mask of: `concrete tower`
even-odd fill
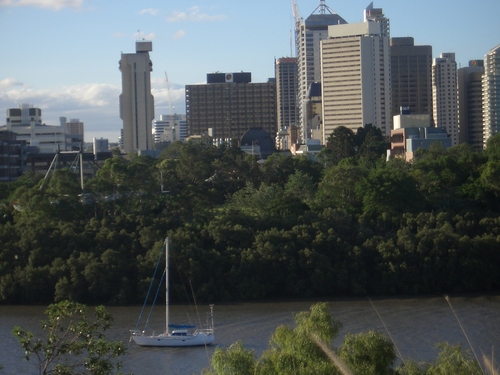
[[[334,26],[329,26],[329,38],[321,42],[323,110],[323,143],[337,126],[345,126],[356,132],[359,127],[371,124],[381,129],[383,135],[389,137],[391,128],[391,98],[389,46],[389,37],[382,34],[382,24],[378,22],[369,21],[360,23]]]
[[[150,73],[152,70],[152,63],[149,56],[149,52],[152,51],[152,42],[148,41],[136,41],[136,53],[130,54],[122,54],[119,64],[119,68],[122,74],[122,93],[120,96],[120,116],[123,121],[123,148],[126,153],[142,151],[153,150],[152,122],[154,118],[154,99],[151,93]]]
[[[454,53],[442,53],[439,58],[433,59],[432,74],[433,96],[433,118],[435,127],[444,127],[446,132],[451,139],[453,146],[459,144],[458,133],[457,95],[457,66]]]
[[[471,60],[468,67],[458,69],[458,77],[457,81],[458,93],[458,115],[459,137],[459,143],[467,143],[480,151],[483,147],[483,132],[482,89],[482,79],[484,71],[484,60]]]
[[[300,123],[299,142],[305,143],[306,139],[310,138],[310,124],[307,123],[307,112],[306,107],[310,85],[315,82],[320,82],[321,78],[320,47],[320,41],[328,38],[328,26],[335,25],[348,24],[345,20],[326,5],[325,0],[321,0],[319,5],[307,19],[296,19],[295,31],[297,55],[298,59],[298,104]]]
[[[488,54],[485,55],[485,68],[482,85],[483,91],[483,106],[484,146],[489,138],[500,131],[500,45],[491,50]]]

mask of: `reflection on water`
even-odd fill
[[[135,326],[141,307],[108,307],[115,319],[106,337],[113,340],[121,340],[129,347],[122,359],[122,373],[147,374],[200,374],[202,369],[208,367],[212,353],[217,346],[228,346],[232,343],[241,340],[247,349],[253,349],[258,357],[267,348],[269,339],[275,328],[281,324],[293,327],[293,314],[307,309],[315,302],[250,303],[215,306],[216,342],[211,347],[181,348],[148,348],[140,347],[129,341],[129,330]],[[435,344],[439,342],[462,343],[463,348],[468,348],[467,341],[451,309],[443,297],[431,298],[381,299],[372,299],[373,307],[368,299],[346,300],[332,300],[330,304],[333,316],[343,324],[343,328],[333,344],[339,347],[346,332],[356,333],[369,330],[376,330],[387,333],[387,329],[403,357],[421,361],[433,360],[436,356]],[[450,299],[452,306],[477,354],[491,356],[492,350],[500,347],[500,296],[482,296],[478,297],[459,297]],[[0,335],[3,339],[0,343],[0,363],[4,368],[0,375],[38,374],[34,361],[27,362],[22,359],[22,351],[11,331],[16,324],[31,330],[39,330],[39,322],[46,317],[42,314],[46,307],[0,306]],[[170,321],[204,321],[208,306],[198,306],[200,318],[194,308],[187,306],[172,306],[170,310]],[[157,307],[148,326],[158,331],[163,329],[164,311]]]

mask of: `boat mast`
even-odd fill
[[[166,302],[165,307],[166,305],[166,329],[165,331],[168,335],[169,329],[169,289],[168,291],[169,285],[169,269],[168,267],[169,263],[168,259],[169,257],[169,239],[167,236],[165,243],[165,284]]]

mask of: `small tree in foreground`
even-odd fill
[[[103,332],[109,328],[112,321],[112,316],[106,312],[104,306],[95,307],[95,321],[88,320],[88,309],[85,305],[68,301],[62,301],[58,303],[50,305],[45,312],[48,316],[48,321],[42,321],[42,330],[48,334],[45,339],[35,338],[33,333],[17,326],[14,328],[13,332],[25,352],[25,360],[36,358],[40,375],[53,374],[71,375],[78,374],[89,374],[104,375],[111,374],[115,368],[120,369],[121,363],[113,361],[117,357],[124,354],[125,350],[124,345],[120,342],[111,342],[107,340]]]

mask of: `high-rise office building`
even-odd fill
[[[152,42],[148,41],[136,41],[136,53],[122,54],[119,64],[119,68],[122,74],[122,93],[120,96],[120,116],[123,121],[123,146],[125,152],[135,152],[140,151],[153,150],[152,122],[154,118],[154,100],[151,90],[150,73],[152,70],[152,63],[149,56],[149,52],[152,51]]]
[[[321,71],[320,42],[328,37],[328,26],[333,25],[348,24],[342,17],[333,11],[326,5],[325,0],[320,0],[320,5],[315,9],[311,15],[304,20],[296,21],[295,29],[296,47],[298,62],[298,106],[300,123],[299,142],[304,143],[307,138],[310,138],[310,126],[307,122],[307,106],[309,88],[312,83],[321,81]]]
[[[432,47],[428,45],[414,45],[414,39],[411,37],[399,37],[390,39],[391,63],[392,108],[391,115],[394,116],[399,115],[401,107],[409,108],[411,113],[420,114],[432,114]]]
[[[500,131],[500,44],[487,53],[484,59],[485,67],[482,86],[483,90],[483,108],[484,144],[485,146],[488,139]]]
[[[482,88],[482,79],[484,71],[484,64],[483,60],[471,60],[468,67],[458,69],[457,73],[458,103],[458,116],[459,138],[459,143],[467,143],[480,151],[483,147]]]
[[[323,141],[324,143],[336,127],[345,126],[356,132],[359,127],[371,124],[381,129],[383,135],[389,137],[391,128],[391,99],[389,45],[389,36],[382,35],[381,28],[382,24],[378,22],[368,21],[360,23],[330,26],[328,30],[329,37],[321,42],[323,114]]]
[[[207,75],[207,84],[187,85],[185,90],[186,106],[186,119],[189,136],[198,135],[210,135],[216,143],[227,142],[233,139],[240,140],[244,133],[251,128],[261,128],[274,138],[277,133],[277,124],[276,83],[274,79],[264,83],[251,83],[251,73],[243,72],[239,73],[215,73]]]
[[[65,122],[66,130],[67,134],[71,136],[75,136],[76,138],[80,138],[83,143],[84,137],[84,123],[82,122],[78,119],[70,119],[69,121]]]
[[[277,108],[278,129],[280,130],[289,128],[289,127],[298,125],[298,117],[297,96],[298,91],[297,68],[297,58],[280,58],[275,61],[275,72],[277,96]]]
[[[457,93],[457,66],[454,53],[442,53],[439,58],[433,59],[432,72],[433,98],[433,119],[435,127],[441,127],[445,128],[446,132],[451,139],[453,146],[459,144],[458,133]]]

